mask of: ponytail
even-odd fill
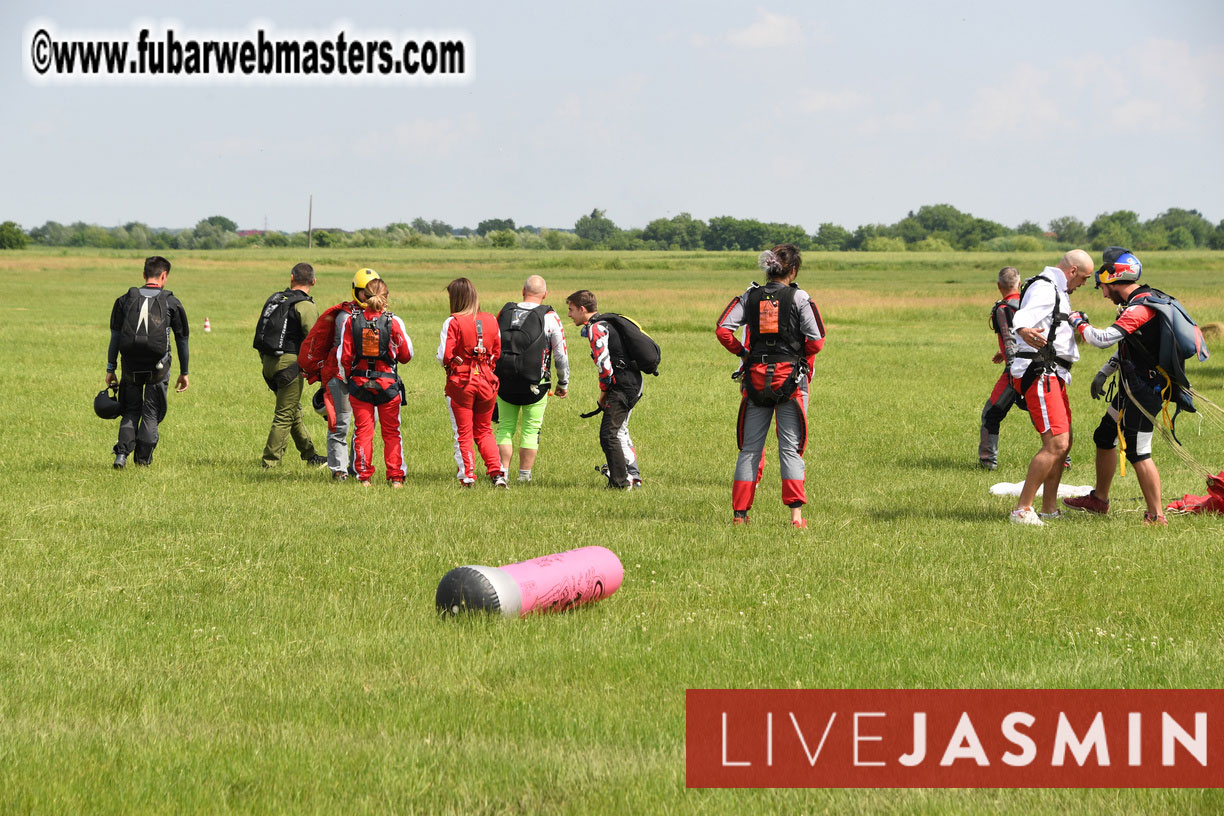
[[[386,283],[381,279],[375,279],[368,282],[364,289],[365,295],[365,307],[375,312],[381,312],[385,310],[389,303],[389,289]]]

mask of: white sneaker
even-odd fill
[[[1044,526],[1044,523],[1035,511],[1030,507],[1026,508],[1013,510],[1010,515],[1010,519],[1011,523],[1035,526]]]
[[[497,488],[508,488],[508,484],[506,478],[504,474],[500,474],[494,478],[493,482],[493,486]]]
[[[1037,514],[1041,520],[1046,521],[1062,519],[1064,517],[1062,511],[1058,509],[1050,513],[1040,512]]]

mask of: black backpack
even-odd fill
[[[293,309],[300,302],[313,300],[309,295],[300,290],[289,289],[272,294],[265,303],[256,326],[253,344],[253,348],[266,355],[280,356],[286,353],[298,353],[303,337],[300,324],[289,319]]]
[[[768,291],[755,283],[748,296],[745,318],[749,348],[742,377],[742,384],[747,397],[756,404],[766,406],[778,405],[790,400],[807,372],[804,337],[797,329],[794,304],[798,286],[792,284]],[[762,387],[756,386],[758,377]]]
[[[349,395],[362,401],[376,405],[384,404],[401,395],[404,388],[397,372],[396,361],[390,351],[392,313],[386,310],[372,320],[366,318],[361,310],[357,308],[350,318],[354,357],[347,384]],[[380,361],[391,367],[392,371],[378,371],[375,364]],[[366,378],[366,382],[359,386],[354,381],[355,376]]]
[[[546,314],[553,312],[551,307],[543,304],[531,309],[526,309],[513,302],[507,302],[497,316],[501,340],[501,354],[494,373],[500,378],[510,377],[522,380],[534,385],[548,379],[548,363],[550,347],[545,325]]]
[[[160,361],[169,354],[170,310],[169,303],[170,291],[160,290],[152,298],[142,295],[139,287],[131,287],[127,293],[122,326],[120,332],[119,351],[123,356],[148,361]]]
[[[658,370],[661,360],[661,350],[658,344],[647,334],[643,331],[638,323],[630,318],[616,313],[599,313],[593,320],[606,322],[611,325],[618,335],[625,357],[624,361],[631,369],[658,377]]]

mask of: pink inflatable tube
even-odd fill
[[[435,601],[438,612],[448,615],[456,615],[463,611],[476,610],[498,613],[507,617],[520,617],[535,612],[563,611],[576,606],[597,601],[614,593],[623,582],[623,567],[615,553],[601,546],[588,546],[496,568],[472,565],[459,567],[448,572],[438,585]]]

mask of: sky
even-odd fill
[[[225,215],[245,228],[304,230],[312,194],[315,226],[352,229],[424,218],[470,227],[487,218],[513,218],[517,224],[566,228],[596,207],[624,228],[685,212],[702,219],[723,215],[804,225],[893,223],[924,204],[945,203],[1007,225],[1130,209],[1146,220],[1171,207],[1196,208],[1215,224],[1224,218],[1224,4],[1210,0],[1063,2],[634,2],[345,2],[101,3],[6,0],[0,14],[0,218],[30,228],[51,221],[187,227],[210,215]],[[127,85],[37,84],[28,77],[25,32],[40,19],[61,33],[130,32],[136,21],[173,22],[178,33],[227,32],[240,37],[259,19],[277,31],[462,32],[471,71],[466,83],[259,84]]]

